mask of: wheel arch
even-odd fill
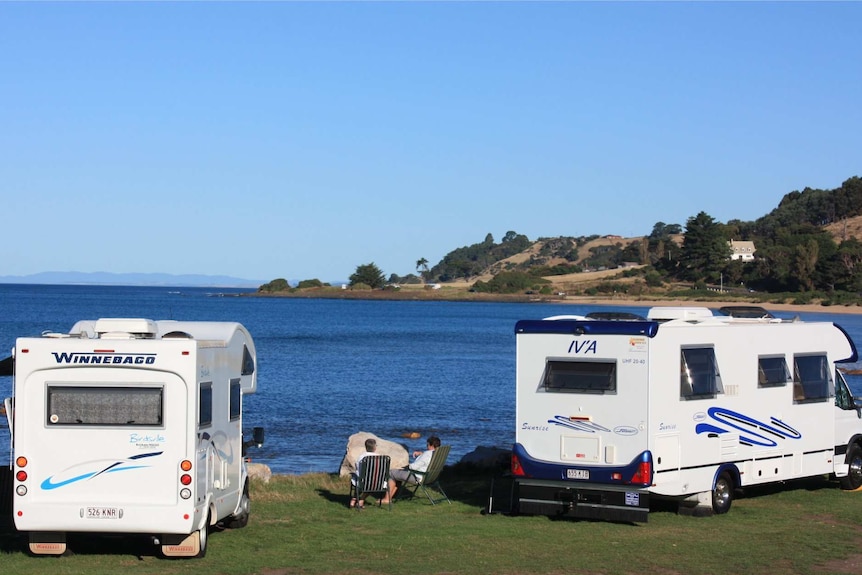
[[[713,476],[711,488],[714,488],[718,479],[723,473],[727,472],[733,482],[735,488],[740,488],[742,485],[741,478],[742,476],[737,466],[732,463],[725,463],[717,467]]]
[[[857,446],[862,450],[862,433],[856,433],[849,439],[843,453],[843,463],[849,463],[849,456],[851,452],[851,447]]]

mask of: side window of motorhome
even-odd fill
[[[548,358],[542,385],[543,390],[547,392],[609,394],[616,393],[616,362],[582,361],[567,361]]]
[[[723,388],[713,347],[704,348],[685,348],[681,349],[680,386],[681,398],[686,400],[708,398],[714,397],[718,394],[723,393]]]
[[[200,385],[199,400],[199,427],[206,427],[212,424],[212,382],[208,383],[203,383]]]
[[[122,426],[161,426],[163,410],[163,387],[108,387],[86,386],[59,386],[49,385],[47,389],[47,420],[49,425]]]
[[[242,366],[241,375],[252,375],[255,370],[254,360],[251,355],[247,347],[248,346],[243,346],[243,361]]]
[[[826,355],[807,355],[805,356],[794,356],[794,403],[800,403],[826,401],[834,395],[832,379],[828,361]]]
[[[230,382],[230,420],[234,421],[239,419],[241,415],[241,388],[239,379],[232,379]]]
[[[758,387],[772,387],[785,386],[788,382],[792,381],[788,367],[784,356],[774,356],[770,357],[759,357],[758,362]]]

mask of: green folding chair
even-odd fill
[[[450,449],[450,445],[442,445],[435,449],[428,467],[424,472],[410,470],[410,474],[399,492],[407,491],[411,492],[411,496],[415,496],[418,490],[421,489],[432,505],[444,501],[451,503],[448,497],[444,491],[439,479],[441,473],[445,465]],[[434,498],[429,489],[437,491],[442,497]]]

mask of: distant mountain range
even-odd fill
[[[97,272],[44,272],[35,274],[20,276],[0,276],[0,283],[11,284],[65,284],[88,285],[124,285],[147,286],[196,287],[223,287],[256,288],[267,282],[262,280],[252,280],[227,276],[215,275],[187,274],[179,275],[156,273],[119,273]]]

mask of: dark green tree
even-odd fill
[[[682,227],[678,224],[666,224],[660,221],[653,225],[654,226],[649,238],[657,240],[666,240],[672,235],[674,235],[682,233]]]
[[[428,260],[423,257],[416,261],[416,270],[424,280],[429,270],[428,264]]]
[[[679,274],[682,279],[690,281],[704,280],[708,282],[718,282],[721,274],[728,262],[731,251],[727,240],[724,235],[722,228],[713,218],[704,212],[701,212],[687,221],[685,236],[680,257],[680,263]]]
[[[833,265],[836,287],[845,291],[858,292],[862,289],[862,244],[855,238],[851,238],[841,243],[835,256]]]
[[[312,279],[308,279],[300,281],[297,285],[297,288],[300,289],[319,288],[328,284],[324,284],[320,279],[314,278]]]
[[[290,288],[289,284],[287,280],[283,278],[279,278],[271,281],[259,287],[258,290],[260,292],[267,292],[269,293],[289,290]]]
[[[349,277],[350,286],[354,286],[358,284],[363,284],[367,285],[373,289],[383,288],[386,283],[384,273],[372,262],[370,263],[357,266],[355,273]]]

